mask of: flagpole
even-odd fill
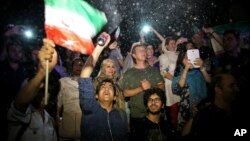
[[[48,103],[48,86],[49,72],[49,60],[46,60],[46,67],[45,74],[46,72],[45,77],[45,105],[49,104]]]

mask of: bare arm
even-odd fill
[[[196,66],[197,65],[200,66],[200,70],[206,82],[209,83],[211,82],[211,78],[209,74],[208,74],[204,65],[204,63],[202,59],[201,58],[197,58],[194,62]]]
[[[140,42],[145,43],[146,43],[144,36],[144,33],[142,31],[139,33],[140,37]]]
[[[85,78],[90,77],[90,76],[93,71],[93,69],[100,55],[103,50],[108,44],[110,41],[110,35],[104,32],[104,33],[101,34],[101,36],[105,36],[107,40],[104,46],[97,45],[95,48],[92,54],[93,55],[90,55],[85,63],[85,65],[82,70],[80,76],[80,77]]]
[[[125,97],[129,97],[134,96],[142,92],[147,89],[151,88],[151,85],[149,81],[145,80],[142,80],[144,81],[141,81],[141,85],[139,87],[132,89],[125,89],[124,91],[124,95]],[[156,87],[159,88],[163,90],[165,90],[165,86],[163,82],[161,84],[161,82],[152,87]]]
[[[209,27],[207,28],[203,27],[202,30],[206,33],[210,34],[211,38],[215,38],[213,39],[218,43],[219,43],[220,46],[223,46],[223,41],[222,37],[213,30],[213,28]],[[216,54],[220,54],[224,52],[220,50],[221,51],[216,51],[218,50],[214,49],[214,46],[213,48],[215,53]]]
[[[124,96],[127,97],[131,97],[136,95],[142,92],[143,92],[143,88],[141,86],[133,89],[125,89],[124,92]]]
[[[184,87],[186,81],[186,77],[187,75],[188,69],[184,69],[180,78],[179,82],[178,82],[180,86],[180,87]]]
[[[21,89],[17,95],[16,99],[15,100],[15,105],[17,108],[21,108],[23,106],[29,104],[29,103],[36,95],[45,77],[45,74],[46,60],[49,60],[49,71],[53,71],[52,70],[55,66],[57,62],[57,54],[54,48],[54,43],[50,40],[45,39],[44,41],[44,45],[43,46],[39,52],[38,56],[39,58],[39,66],[37,74],[24,86]]]
[[[152,27],[151,30],[161,41],[162,42],[166,39],[159,33],[154,29]]]
[[[207,72],[205,67],[203,67],[199,70],[201,71],[204,78],[207,83],[211,83],[211,77]]]
[[[223,46],[223,41],[220,35],[219,35],[214,31],[212,32],[211,33],[211,34],[218,43]]]
[[[185,67],[184,68],[179,81],[178,84],[179,82],[180,87],[184,87],[185,84],[188,71],[192,66],[192,64],[188,62],[190,61],[186,59],[184,59],[183,62]]]
[[[124,92],[126,97],[128,97],[136,95],[144,91],[145,90],[149,89],[150,87],[151,89],[151,83],[147,80],[145,79],[140,81],[140,86],[136,88],[132,89],[125,89],[125,91]]]

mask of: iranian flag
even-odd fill
[[[106,17],[104,13],[94,8],[86,2],[81,0],[45,0],[45,29],[47,38],[52,39],[55,43],[59,45],[67,48],[73,51],[79,52],[85,54],[91,54],[94,48],[92,41],[92,37],[94,37],[101,29],[107,22]]]

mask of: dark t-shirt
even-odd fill
[[[144,117],[142,123],[142,125],[141,132],[137,134],[140,134],[140,138],[144,141],[172,141],[176,139],[176,134],[172,129],[168,123],[167,121],[162,118],[160,122],[161,123],[155,123],[151,121],[146,117]]]
[[[204,139],[215,139],[227,137],[233,137],[236,129],[241,125],[238,116],[231,112],[230,113],[220,108],[213,104],[210,104],[210,105],[200,110],[199,111],[193,122],[192,132],[191,136],[195,139],[201,140]]]

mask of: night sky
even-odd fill
[[[144,24],[150,25],[162,34],[166,36],[172,35],[173,36],[185,36],[190,37],[193,32],[191,28],[195,26],[200,28],[204,25],[209,25],[214,26],[228,23],[241,21],[250,19],[248,8],[249,8],[249,4],[240,0],[230,0],[226,1],[210,0],[88,0],[93,6],[105,12],[109,22],[103,29],[104,31],[111,32],[115,27],[120,26],[121,34],[119,39],[122,45],[123,51],[128,50],[132,42],[138,41],[139,37],[139,32]],[[44,4],[43,0],[5,0],[1,2],[0,11],[1,34],[5,31],[8,24],[21,24],[33,26],[39,39],[44,36],[43,23],[44,25]],[[145,36],[147,41],[156,45],[160,42],[155,35],[154,37],[151,33]]]

